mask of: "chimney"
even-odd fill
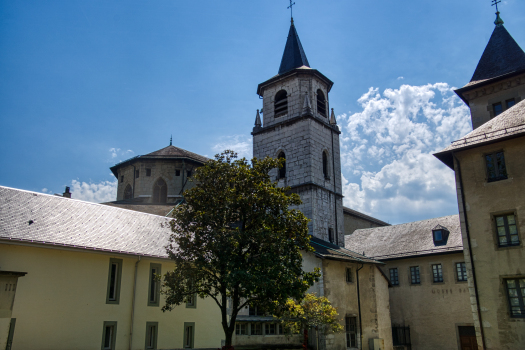
[[[71,196],[70,187],[66,186],[65,188],[65,192],[63,193],[63,197],[70,198],[71,198]]]

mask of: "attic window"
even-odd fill
[[[281,90],[276,94],[275,98],[274,107],[274,117],[278,117],[286,115],[288,111],[287,97],[287,93],[285,90]]]
[[[317,112],[321,115],[325,117],[327,116],[326,113],[326,102],[325,97],[322,91],[323,90],[318,89],[317,92]]]
[[[501,102],[500,102],[493,104],[494,117],[498,116],[500,114],[503,112],[503,106]]]
[[[506,100],[506,108],[508,109],[515,105],[515,100],[513,97],[512,99]]]
[[[447,228],[440,225],[437,225],[436,227],[432,229],[433,239],[435,247],[436,246],[446,245],[448,240],[449,232]]]

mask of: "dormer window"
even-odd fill
[[[278,117],[283,116],[287,114],[288,110],[287,92],[285,90],[281,90],[276,94],[275,98],[274,107],[274,117]]]
[[[446,245],[448,240],[449,232],[447,228],[440,225],[437,225],[432,231],[433,238],[434,244],[435,246],[439,246]]]
[[[317,92],[317,112],[321,115],[325,117],[327,116],[326,111],[326,102],[324,94],[322,91],[323,90],[318,89]]]

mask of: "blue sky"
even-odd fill
[[[0,0],[0,158],[1,162],[0,185],[49,193],[62,192],[65,186],[72,186],[74,198],[99,202],[113,199],[116,186],[108,168],[120,160],[154,151],[168,145],[172,133],[175,145],[203,155],[212,156],[223,148],[233,147],[246,156],[251,154],[251,132],[256,110],[262,106],[256,92],[257,84],[277,74],[289,27],[289,13],[287,0],[245,1],[132,1],[26,1]],[[453,173],[429,155],[470,130],[468,111],[454,95],[451,88],[463,86],[469,81],[493,29],[494,9],[488,0],[331,1],[295,0],[294,13],[295,24],[310,64],[335,82],[330,97],[342,130],[342,152],[345,204],[392,223],[398,223],[457,213]],[[505,0],[500,5],[501,15],[509,32],[521,46],[525,45],[525,3],[520,0]]]

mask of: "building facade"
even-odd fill
[[[364,252],[368,256],[386,264],[380,267],[389,278],[391,286],[389,293],[394,347],[401,349],[424,350],[457,349],[473,349],[475,345],[475,332],[470,307],[465,263],[461,236],[460,223],[458,215],[444,217],[397,225],[357,230],[352,234],[345,237],[346,248]]]
[[[525,102],[523,98],[523,75],[525,67],[525,54],[504,28],[503,22],[497,12],[496,26],[471,82],[458,91],[459,96],[468,96],[466,102],[470,104],[474,130],[435,155],[440,160],[455,171],[457,193],[472,312],[479,349],[525,349],[525,258],[523,246],[525,227],[525,175],[525,161],[523,155],[525,151]]]

